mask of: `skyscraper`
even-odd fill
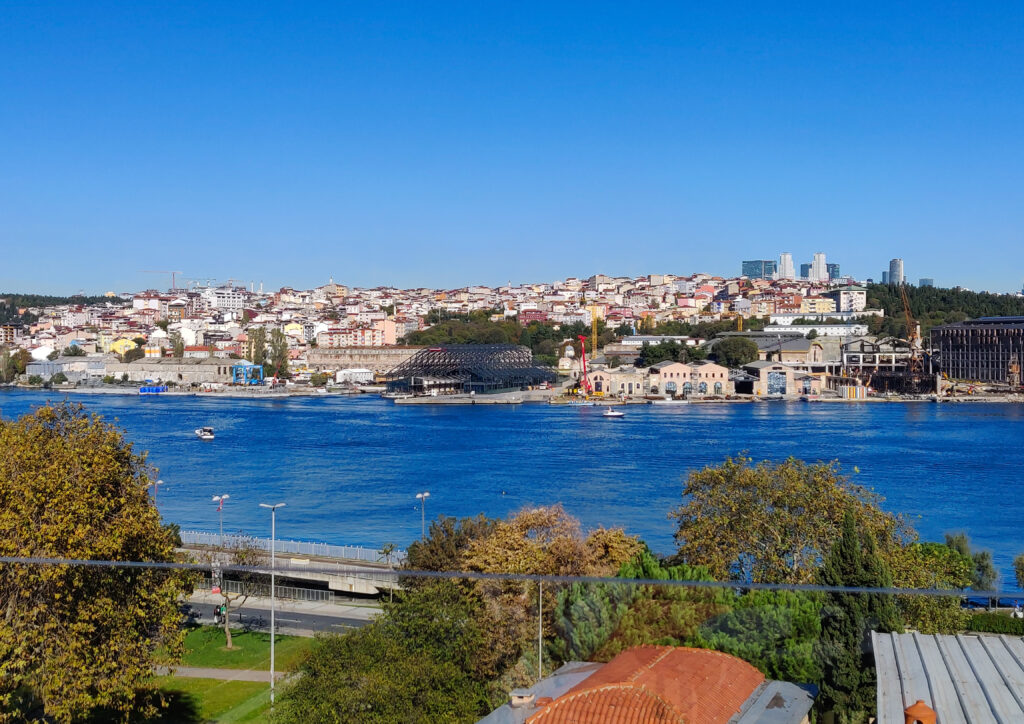
[[[882,274],[881,283],[884,284],[888,284],[889,282],[889,272],[887,271],[883,271]]]
[[[741,275],[753,279],[769,279],[773,278],[777,270],[777,263],[773,260],[747,260],[742,262],[741,269]]]
[[[888,275],[888,283],[892,285],[899,285],[905,283],[903,260],[899,258],[895,258],[890,261]]]
[[[783,252],[780,256],[779,266],[777,276],[778,279],[787,279],[791,280],[795,278],[795,272],[791,253]]]
[[[934,287],[934,278],[920,278],[918,287]]]
[[[809,280],[817,282],[828,281],[828,275],[826,261],[826,255],[822,252],[814,253]]]
[[[800,278],[805,279],[812,280],[812,264],[808,263],[802,263],[800,266]]]
[[[840,265],[833,263],[827,263],[826,267],[829,280],[836,280],[840,278]]]

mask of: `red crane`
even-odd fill
[[[591,394],[593,391],[587,375],[586,356],[586,336],[580,335],[578,336],[581,346],[582,381],[583,388],[587,394]]]

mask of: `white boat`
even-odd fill
[[[207,441],[215,439],[214,431],[213,427],[205,426],[195,430],[195,433],[198,438],[202,440]]]
[[[602,414],[603,417],[614,418],[620,418],[625,416],[625,413],[621,411],[612,409],[611,407],[606,408]]]
[[[660,399],[650,400],[650,403],[656,405],[684,405],[689,404],[689,400],[683,399],[663,398],[665,399]]]

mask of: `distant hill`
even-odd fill
[[[110,298],[103,296],[91,296],[77,295],[68,297],[18,293],[0,293],[0,324],[21,323],[30,324],[37,320],[34,314],[18,315],[18,309],[28,307],[33,308],[63,305],[92,305],[110,303],[124,303],[118,298]]]
[[[906,286],[913,318],[920,323],[924,335],[931,327],[987,316],[1024,316],[1024,297],[1000,295],[934,287],[920,287]],[[890,335],[905,338],[906,330],[903,301],[898,287],[878,284],[867,286],[867,302],[869,308],[881,308],[885,310],[884,318],[870,320],[869,331],[874,334]]]

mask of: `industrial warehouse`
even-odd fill
[[[1024,357],[1024,317],[984,317],[976,319],[933,328],[930,335],[934,369],[951,379],[1006,383],[1013,387],[1019,386],[1021,382],[1020,372]]]
[[[532,353],[528,347],[509,344],[453,344],[423,349],[390,371],[386,377],[387,391],[392,394],[437,395],[490,393],[508,391],[554,382],[556,377],[553,371],[534,365]]]

